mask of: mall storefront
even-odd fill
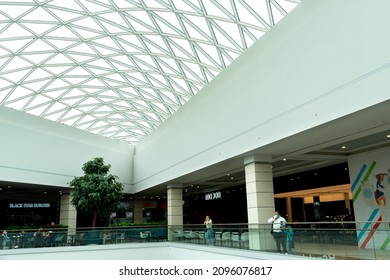
[[[3,213],[0,217],[0,228],[8,228],[13,226],[18,227],[37,227],[50,225],[51,222],[57,222],[59,219],[59,201],[47,200],[37,200],[33,201],[29,200],[5,200],[0,200],[0,209],[1,213]]]

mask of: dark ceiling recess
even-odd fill
[[[350,183],[348,167],[347,163],[340,164],[295,174],[274,178],[274,189],[275,193],[279,193],[286,192],[316,188]]]

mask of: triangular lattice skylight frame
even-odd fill
[[[6,106],[107,137],[132,143],[140,142],[194,95],[298,4],[300,0],[210,0],[204,1],[186,0],[19,0],[15,1],[0,1],[0,104]]]

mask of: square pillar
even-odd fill
[[[182,192],[183,184],[169,184],[167,187],[167,209],[168,219],[167,217],[168,225],[168,240],[174,240],[174,231],[178,230],[182,230],[183,224],[183,190]]]
[[[133,202],[133,218],[134,223],[142,223],[143,221],[143,200],[141,199],[134,199]]]
[[[74,205],[71,204],[71,193],[64,193],[61,195],[60,208],[60,219],[59,223],[68,226],[68,235],[75,235],[76,233],[77,215],[77,211]]]
[[[274,214],[275,208],[273,182],[271,159],[269,156],[253,156],[246,159],[245,160],[246,191],[247,195],[247,206],[249,230],[249,245],[251,249],[263,250],[273,248],[276,246],[270,233],[271,225],[267,224],[268,219]]]

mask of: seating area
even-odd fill
[[[68,245],[77,246],[83,245],[102,244],[104,245],[109,244],[114,244],[136,242],[161,241],[166,241],[168,237],[167,236],[167,229],[163,227],[159,228],[137,228],[115,229],[94,230],[84,231],[80,231],[74,235],[68,237]]]
[[[227,231],[223,231],[225,232],[217,231],[219,232],[215,232],[215,245],[219,246],[228,247],[249,248],[249,233],[245,231],[241,232],[237,231],[231,231],[233,232]]]
[[[245,231],[241,232],[237,231],[214,231],[214,238],[212,244],[216,246],[226,247],[249,248],[249,233]],[[194,229],[188,230],[182,230],[178,229],[174,231],[174,240],[182,242],[192,243],[199,244],[206,244],[205,234],[205,230],[198,230]]]
[[[2,249],[8,249],[29,248],[44,247],[65,246],[67,243],[67,232],[59,232],[51,233],[47,235],[36,235],[32,232],[25,232],[23,233],[15,233],[11,234],[7,237],[0,236],[0,244],[2,244]]]
[[[7,237],[0,236],[1,249],[35,248],[44,247],[69,246],[98,245],[138,242],[161,241],[167,241],[167,227],[155,227],[153,228],[136,228],[114,229],[107,228],[103,229],[78,230],[75,234],[70,234],[66,231],[56,231],[44,234],[36,234],[36,230],[32,231],[27,231],[22,233],[12,232],[11,231]]]

